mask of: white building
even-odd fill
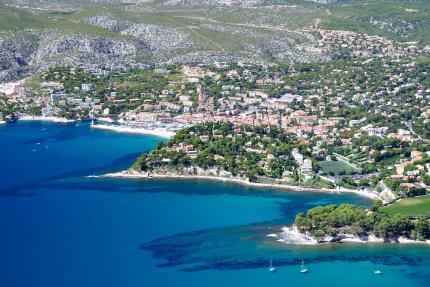
[[[380,136],[385,135],[388,131],[388,127],[378,127],[380,128],[374,127],[368,127],[364,130],[370,135],[375,135]]]
[[[303,164],[303,155],[299,152],[297,148],[294,148],[291,153],[291,155],[298,164],[301,165]]]
[[[305,159],[303,162],[303,164],[300,169],[301,169],[302,174],[303,173],[311,173],[313,171],[312,166],[312,161],[309,159]]]
[[[82,84],[81,87],[82,91],[85,92],[90,92],[92,90],[93,86],[93,84]]]
[[[136,121],[141,122],[156,122],[158,117],[158,114],[152,113],[140,113],[136,115]]]
[[[42,111],[42,116],[46,117],[51,116],[53,116],[53,113],[50,107],[43,107],[41,113]]]

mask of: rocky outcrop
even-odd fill
[[[127,55],[132,55],[136,53],[138,48],[135,43],[123,40],[119,40],[97,37],[94,38],[83,35],[65,35],[57,37],[55,34],[43,38],[40,42],[40,49],[38,49],[34,56],[34,61],[39,62],[47,58],[70,52],[86,53],[90,54],[118,56]]]
[[[191,46],[193,42],[189,35],[179,29],[156,26],[157,25],[135,24],[120,33],[122,34],[132,36],[142,41],[147,44],[149,48],[153,51],[164,51],[179,48],[185,48]]]
[[[102,15],[100,16],[96,16],[84,19],[84,21],[83,22],[96,26],[104,28],[112,32],[120,32],[123,30],[127,29],[130,25],[130,23],[124,21],[120,21],[112,18],[107,15]]]
[[[29,62],[32,60],[32,55],[38,48],[38,37],[32,33],[26,31],[22,31],[15,34],[9,33],[0,34],[0,82],[10,81],[23,76],[30,70]]]
[[[46,69],[51,66],[66,65],[93,67],[114,67],[133,63],[135,58],[147,53],[148,49],[138,41],[109,38],[84,34],[76,34],[60,32],[53,30],[46,30],[42,31],[25,31],[0,35],[0,49],[2,52],[0,55],[0,82],[4,82],[13,80],[24,77],[32,72]]]
[[[230,6],[234,6],[249,7],[261,5],[261,4],[265,2],[261,0],[168,0],[163,4],[173,6],[179,5],[184,6],[206,6],[210,5],[217,6],[221,5]]]

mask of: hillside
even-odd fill
[[[422,1],[345,1],[326,4],[317,2],[333,2],[327,1],[226,0],[222,1],[205,0],[107,1],[74,1],[72,6],[69,1],[13,1],[9,0],[0,5],[0,47],[4,52],[0,57],[0,81],[12,80],[49,66],[68,65],[82,65],[88,68],[132,66],[144,63],[238,61],[261,63],[276,63],[307,62],[331,59],[337,55],[330,45],[323,41],[325,30],[343,30],[383,36],[392,41],[415,41],[421,47],[429,41],[430,3]]]

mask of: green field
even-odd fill
[[[402,214],[406,216],[421,217],[430,217],[430,196],[419,196],[421,197],[408,198],[402,199],[388,206],[382,208],[381,211],[385,212],[389,214]]]
[[[328,173],[332,172],[335,173],[346,172],[344,173],[358,171],[344,162],[340,161],[321,161],[317,163],[321,169],[322,172]]]

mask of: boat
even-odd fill
[[[303,259],[302,261],[301,268],[300,269],[300,273],[308,273],[308,269],[305,265]]]
[[[270,261],[269,272],[276,272],[276,269],[273,265],[272,258]]]
[[[374,274],[378,275],[382,275],[382,271],[378,270],[376,270],[375,269]]]

